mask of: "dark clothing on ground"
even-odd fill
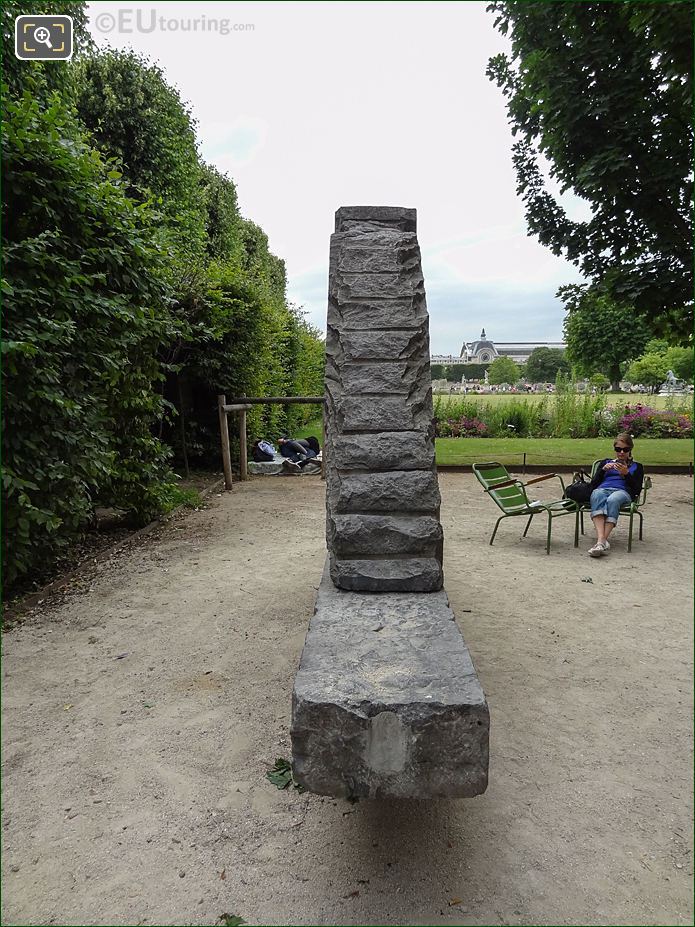
[[[280,444],[280,454],[285,457],[302,468],[319,455],[320,447],[316,438],[312,436],[306,439],[283,440]]]
[[[286,440],[280,443],[279,449],[282,456],[297,462],[308,455],[312,457],[316,455],[306,439],[297,439],[293,440]]]

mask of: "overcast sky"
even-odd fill
[[[335,210],[342,205],[400,205],[417,208],[433,353],[459,353],[462,342],[477,338],[483,325],[489,338],[500,341],[558,341],[562,339],[563,305],[553,296],[559,285],[581,279],[576,269],[528,237],[511,163],[512,139],[500,90],[485,75],[488,57],[506,49],[506,40],[493,29],[493,16],[477,1],[458,3],[186,2],[149,4],[98,2],[90,4],[92,34],[99,45],[130,47],[156,61],[193,110],[202,156],[236,181],[242,214],[258,223],[269,236],[271,250],[287,262],[289,299],[307,309],[309,321],[325,331],[329,239]],[[582,205],[571,201],[573,213]]]

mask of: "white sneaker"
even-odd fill
[[[608,541],[607,540],[603,542],[604,548],[604,552],[607,553],[610,551],[610,545]]]
[[[290,472],[301,472],[301,469],[298,463],[286,458],[283,463],[284,469]]]
[[[597,542],[593,547],[588,550],[589,556],[595,558],[603,556],[607,552],[603,542]]]

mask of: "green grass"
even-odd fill
[[[670,397],[656,395],[619,393],[607,393],[607,406],[621,406],[628,404],[633,407],[638,403],[656,409],[666,409],[669,403],[676,412],[691,413],[693,408],[693,396],[679,396]],[[468,401],[474,402],[481,405],[507,402],[528,401],[536,404],[544,399],[554,403],[555,394],[518,394],[507,393],[473,394],[469,392],[465,397],[463,393],[445,394],[435,394],[432,400],[446,404],[451,401],[459,401],[464,398]]]
[[[553,467],[590,466],[594,460],[612,455],[612,440],[608,438],[582,439],[560,438],[437,438],[435,444],[437,466],[465,466],[473,463],[494,460],[513,467],[522,464],[526,452],[526,464]],[[636,439],[635,446],[635,458],[645,466],[686,466],[693,461],[693,443],[688,439],[648,439]],[[296,436],[305,437],[314,434],[323,442],[322,421],[318,420],[307,424]]]
[[[497,438],[438,438],[435,443],[437,465],[442,466],[469,465],[475,462],[494,460],[509,466],[522,465],[525,452],[527,464],[554,467],[589,466],[594,460],[613,455],[611,439],[602,438],[588,439],[554,438]],[[636,439],[634,457],[647,468],[651,466],[687,466],[693,459],[693,446],[691,441],[683,439],[645,439]]]

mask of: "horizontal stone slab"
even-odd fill
[[[383,207],[365,206],[352,206],[348,207],[340,207],[335,214],[335,233],[362,226],[385,226],[405,231],[416,232],[417,226],[417,211],[412,208],[387,206]]]
[[[410,391],[413,381],[429,371],[421,366],[410,365],[406,362],[383,362],[375,364],[367,363],[344,363],[341,370],[343,390],[355,394],[368,393],[401,393],[406,394]]]
[[[409,554],[427,558],[438,556],[441,562],[443,538],[443,531],[438,519],[430,516],[394,516],[383,514],[346,514],[327,519],[328,549],[335,552],[336,558],[374,556],[388,557],[395,555]]]
[[[398,273],[403,270],[410,271],[419,269],[420,253],[417,241],[413,240],[407,247],[401,242],[396,243],[396,247],[375,247],[371,241],[364,247],[348,247],[342,248],[338,255],[337,267],[340,272],[354,274],[373,273]]]
[[[337,590],[324,572],[294,686],[292,704],[292,755],[295,780],[312,792],[336,797],[436,799],[472,796],[486,791],[488,774],[489,710],[469,653],[444,592],[371,594]]]
[[[385,512],[389,513],[406,512],[438,515],[441,501],[436,473],[432,471],[390,471],[378,473],[354,474],[340,474],[329,471],[327,489],[329,510],[336,514]]]
[[[435,457],[434,442],[429,434],[423,430],[408,431],[361,434],[347,434],[335,436],[330,443],[329,455],[333,466],[339,470],[409,470],[414,469],[427,470],[433,468]]]
[[[389,330],[385,331],[347,331],[338,336],[345,361],[374,360],[393,361],[412,358],[419,361],[426,352],[429,360],[429,341],[426,330],[423,328],[416,331]]]
[[[337,550],[330,556],[330,576],[333,583],[340,589],[373,593],[396,592],[413,592],[428,593],[440,590],[443,585],[443,572],[441,562],[435,558],[419,557],[404,557],[396,559],[340,559]]]
[[[345,432],[375,432],[406,431],[427,428],[431,422],[431,414],[425,410],[425,399],[429,392],[419,397],[393,396],[380,396],[352,397],[340,399],[337,404],[337,410],[341,425],[341,430]]]
[[[377,298],[400,298],[418,293],[424,293],[424,279],[418,261],[415,266],[409,269],[403,268],[399,273],[342,273],[336,270],[329,280],[329,294],[343,301]]]
[[[425,325],[428,318],[424,293],[396,299],[376,299],[353,302],[342,302],[339,307],[329,299],[328,318],[328,326],[342,330],[364,330],[371,331],[394,328],[403,329],[419,328]]]

